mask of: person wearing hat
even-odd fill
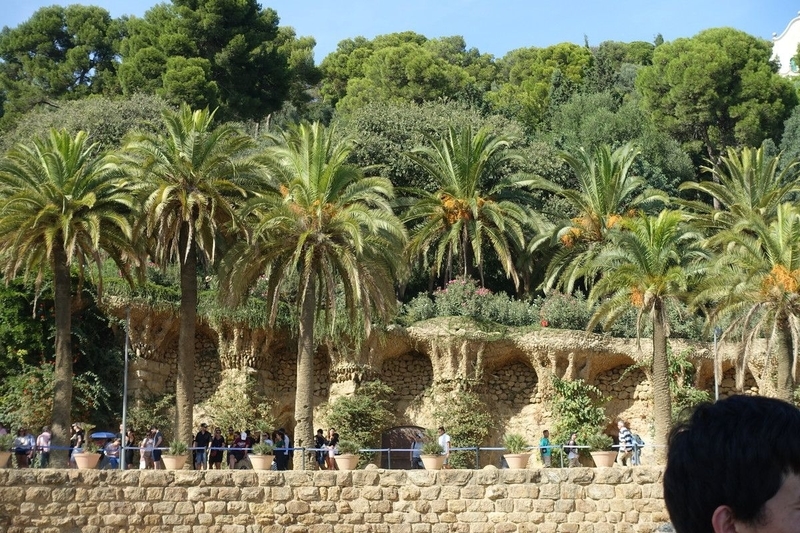
[[[206,423],[201,423],[199,432],[196,435],[192,444],[194,459],[195,470],[202,470],[206,469],[206,462],[208,449],[210,445],[212,437],[211,433],[208,431],[208,427]]]

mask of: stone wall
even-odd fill
[[[418,471],[395,471],[370,468],[353,472],[155,471],[0,470],[0,531],[11,533],[33,532],[144,533],[168,531],[194,533],[230,532],[235,533],[300,532],[323,533],[390,532],[405,533],[509,533],[513,532],[572,533],[652,533],[669,521],[662,500],[661,470],[656,468],[600,468],[501,470],[489,467],[482,470]]]

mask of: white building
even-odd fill
[[[794,57],[798,52],[798,44],[800,44],[800,12],[798,12],[798,16],[791,20],[785,30],[779,35],[773,33],[773,58],[777,58],[780,63],[780,67],[779,74],[786,76],[796,75],[800,74],[800,69]]]

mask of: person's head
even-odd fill
[[[153,434],[157,433],[158,430],[156,426],[154,425],[150,427],[150,433]]]
[[[216,436],[220,436],[222,431],[220,427],[215,427],[214,432],[214,433]]]
[[[317,435],[321,435],[320,436],[324,435],[324,433],[323,429],[319,428],[317,431]]]
[[[21,436],[26,434],[26,428],[22,427],[21,426],[18,430],[18,436]]]
[[[201,423],[200,426],[200,431],[202,432],[206,432],[208,429],[208,425],[205,423]]]
[[[50,431],[50,430],[49,426],[43,426],[42,431],[42,433],[49,433]]]
[[[625,426],[625,422],[621,419],[617,421],[617,426],[619,430],[622,430]]]
[[[800,410],[780,400],[762,397],[735,396],[713,403],[700,405],[688,420],[676,426],[670,434],[666,467],[663,480],[665,503],[676,533],[730,533],[752,531],[755,525],[763,532],[794,531],[798,529],[780,529],[780,523],[800,525],[798,505],[800,498],[800,438]],[[784,513],[795,513],[794,518]]]
[[[234,429],[231,425],[228,429],[228,433],[230,434],[234,434]]]
[[[445,428],[443,426],[439,426],[438,428],[438,432],[441,436],[442,435],[445,433]]]
[[[573,432],[570,436],[570,441],[576,441],[577,439],[577,433],[575,433]]]
[[[543,430],[543,437],[548,438],[549,438],[549,430]]]

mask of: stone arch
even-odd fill
[[[760,390],[756,380],[749,368],[744,370],[745,374],[744,388],[741,391],[736,388],[736,369],[734,364],[728,364],[723,366],[723,372],[720,380],[719,393],[721,399],[737,394],[754,395],[759,395]],[[710,384],[710,392],[713,398],[714,390],[713,375]]]
[[[539,374],[535,367],[531,365],[530,360],[521,354],[498,361],[494,361],[492,366],[488,366],[484,372],[485,398],[494,418],[507,431],[522,433],[527,436],[535,435],[540,425],[546,422],[535,414],[541,413],[542,393],[539,386]]]
[[[431,389],[433,382],[433,369],[431,360],[425,355],[418,351],[408,351],[396,357],[388,358],[382,361],[379,377],[383,382],[394,390],[391,400],[395,408],[395,413],[399,420],[410,422],[413,417],[410,412],[413,407],[421,403],[427,391]]]
[[[629,364],[621,364],[600,373],[594,378],[594,384],[609,400],[606,406],[606,413],[615,428],[614,419],[621,418],[627,420],[634,418],[646,419],[648,408],[652,403],[652,395],[650,381],[643,369],[634,365],[632,359]],[[644,408],[643,412],[634,412],[634,406]]]

